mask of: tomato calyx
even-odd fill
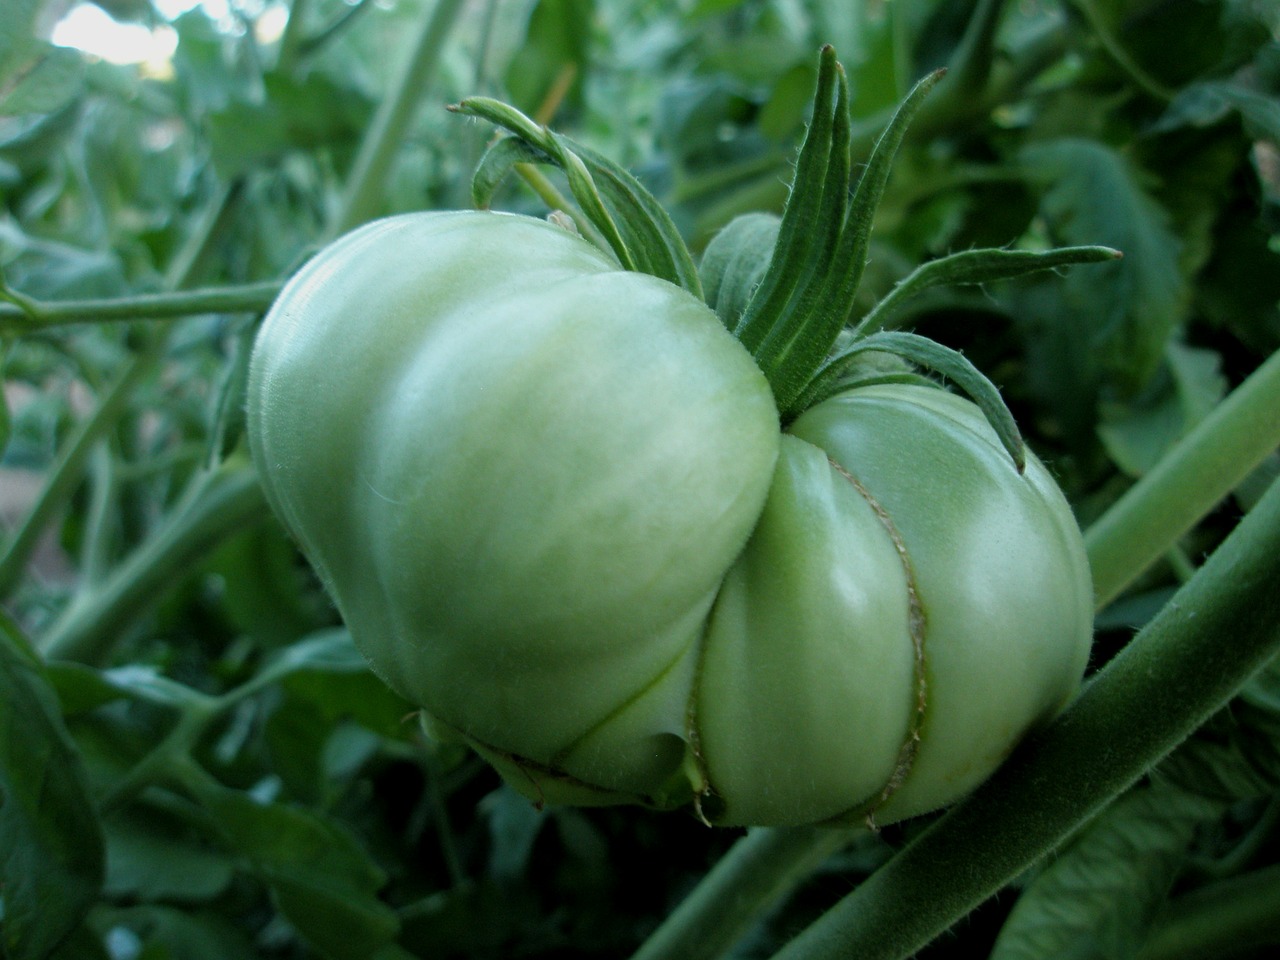
[[[532,120],[513,107],[491,98],[472,97],[448,108],[454,112],[484,119],[508,131],[483,156],[473,178],[473,200],[478,209],[488,209],[497,186],[521,163],[544,163],[562,168],[579,211],[567,211],[582,234],[613,255],[623,269],[653,274],[705,300],[751,355],[767,379],[784,426],[821,401],[854,386],[918,378],[908,370],[919,367],[951,380],[980,408],[1021,473],[1026,461],[1022,438],[996,387],[960,353],[920,336],[890,329],[904,302],[935,285],[979,284],[1042,270],[1115,259],[1120,253],[1104,246],[1078,246],[1045,251],[990,249],[967,250],[925,263],[895,285],[865,316],[853,324],[855,300],[867,261],[872,226],[896,154],[917,111],[947,71],[937,70],[920,79],[896,111],[857,177],[852,162],[848,80],[830,45],[821,49],[812,118],[798,157],[792,192],[780,218],[767,214],[747,215],[728,224],[709,244],[700,272],[669,215],[635,177],[605,157]],[[910,366],[890,374],[866,375],[864,362],[870,354],[893,354]]]

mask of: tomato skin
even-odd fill
[[[792,423],[762,523],[726,582],[708,633],[697,724],[712,783],[724,793],[726,822],[801,823],[874,814],[881,824],[935,809],[968,792],[991,773],[1029,728],[1056,715],[1075,690],[1087,660],[1091,640],[1092,586],[1082,541],[1069,507],[1047,470],[1033,455],[1021,476],[976,405],[927,385],[882,385],[854,389],[818,405]],[[913,757],[899,754],[916,722],[921,736]],[[783,570],[799,581],[779,589],[776,577]]]
[[[1054,482],[1034,457],[1020,476],[976,407],[942,390],[923,386],[868,386],[817,405],[782,433],[769,387],[749,355],[705,305],[668,283],[621,269],[587,242],[540,221],[500,213],[407,214],[366,226],[322,251],[288,285],[264,323],[251,364],[248,419],[251,448],[271,503],[315,567],[376,673],[424,709],[435,729],[468,742],[534,800],[679,806],[699,796],[702,814],[724,824],[808,823],[866,815],[885,823],[948,803],[986,777],[1029,727],[1055,714],[1076,687],[1087,657],[1092,609],[1080,531]]]
[[[778,419],[767,384],[747,353],[699,300],[660,279],[622,271],[586,241],[540,221],[495,212],[408,215],[367,226],[322,252],[292,281],[264,323],[251,366],[248,416],[252,448],[272,502],[319,572],[371,665],[392,687],[468,739],[538,765],[561,767],[564,754],[585,738],[572,767],[611,791],[654,793],[650,741],[668,734],[648,727],[638,739],[591,733],[692,649],[721,577],[748,537],[767,491],[779,439]],[[658,722],[683,737],[686,690]]]

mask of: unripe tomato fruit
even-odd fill
[[[984,779],[1031,726],[1053,715],[1075,690],[1088,655],[1092,602],[1081,537],[1062,494],[1034,456],[1020,475],[978,409],[934,386],[886,385],[851,390],[813,407],[783,431],[769,387],[748,353],[700,300],[661,279],[623,270],[592,245],[555,225],[506,213],[415,213],[369,224],[324,249],[289,282],[263,324],[251,363],[248,419],[251,448],[270,502],[314,566],[376,673],[424,710],[434,730],[468,741],[518,789],[539,802],[697,804],[703,816],[722,824],[799,824],[866,816],[885,822],[943,806]]]

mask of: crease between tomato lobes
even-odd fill
[[[697,800],[703,815],[722,823],[805,823],[875,813],[882,822],[947,803],[985,777],[1030,725],[1052,714],[1071,693],[1083,669],[1092,610],[1083,550],[1066,502],[1037,461],[1020,477],[975,407],[938,389],[900,386],[858,390],[818,405],[782,432],[769,388],[750,356],[701,301],[662,280],[621,270],[603,253],[562,229],[529,218],[489,213],[413,214],[366,226],[321,252],[289,285],[263,326],[251,368],[250,441],[270,500],[320,574],[371,665],[394,689],[423,706],[435,727],[465,738],[534,800],[676,806]]]

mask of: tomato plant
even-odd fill
[[[378,0],[10,0],[0,17],[0,951],[11,960],[174,958],[711,958],[1183,958],[1274,953],[1280,843],[1280,485],[1279,125],[1275,11],[1251,0],[846,3],[842,0]]]

